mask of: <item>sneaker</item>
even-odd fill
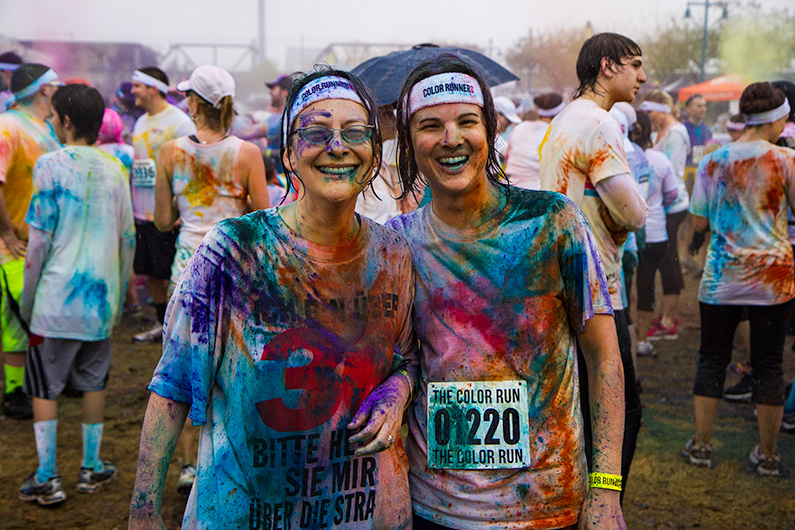
[[[695,442],[695,437],[686,443],[683,450],[683,454],[687,459],[688,463],[700,467],[712,468],[711,455],[712,448],[710,444],[706,444],[698,442]]]
[[[637,347],[637,355],[640,357],[655,357],[656,355],[654,350],[654,346],[647,340],[643,341],[639,341]]]
[[[795,412],[790,413],[785,413],[782,420],[781,432],[786,433],[795,433]]]
[[[648,340],[655,340],[662,339],[673,340],[678,338],[677,328],[678,326],[678,318],[670,327],[666,327],[662,322],[653,323],[650,329],[648,330],[647,335]]]
[[[3,403],[5,411],[5,416],[14,419],[29,419],[33,417],[31,402],[29,397],[24,392],[22,387],[18,387],[12,392],[3,394]]]
[[[76,490],[81,493],[92,493],[101,487],[114,481],[117,477],[118,473],[115,465],[111,462],[103,461],[103,471],[95,471],[93,468],[81,467],[78,474],[78,480]]]
[[[42,506],[48,506],[64,502],[66,497],[60,476],[53,476],[43,483],[39,483],[36,477],[36,470],[25,479],[20,487],[19,492],[19,498],[24,501],[31,502],[36,502]]]
[[[189,494],[195,480],[196,474],[196,467],[192,464],[188,464],[183,466],[182,466],[179,478],[178,480],[177,491],[182,494]]]
[[[124,311],[129,317],[134,318],[142,318],[144,315],[144,309],[140,304],[136,303],[125,303]]]
[[[746,373],[738,383],[731,387],[724,390],[723,397],[726,400],[736,402],[745,402],[750,401],[752,394],[752,377],[750,373]]]
[[[144,332],[134,335],[133,340],[135,342],[161,342],[162,340],[163,328],[162,324],[159,324]]]
[[[762,455],[758,444],[749,455],[749,460],[755,467],[758,474],[762,476],[780,476],[781,472],[781,465],[780,456],[778,453],[774,455]]]

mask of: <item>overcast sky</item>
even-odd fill
[[[283,69],[287,47],[322,48],[333,42],[390,43],[447,42],[470,43],[487,49],[491,44],[496,60],[502,50],[513,45],[530,31],[592,23],[596,31],[617,31],[638,39],[662,17],[683,17],[687,0],[444,0],[265,0],[266,55]],[[258,40],[258,0],[1,0],[0,35],[16,39],[38,39],[137,42],[151,46],[162,53],[176,43],[216,43],[253,44]],[[793,0],[760,0],[764,8],[793,8]],[[241,51],[229,51],[219,62],[235,62]],[[693,7],[693,16],[702,21],[703,7]],[[713,21],[721,15],[721,9],[710,8],[710,17]]]

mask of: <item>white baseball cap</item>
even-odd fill
[[[494,98],[494,105],[497,111],[512,123],[517,124],[522,121],[516,112],[516,107],[510,99],[503,96]]]
[[[192,73],[188,81],[182,81],[177,86],[177,90],[183,92],[192,91],[212,105],[217,108],[220,101],[223,97],[228,96],[234,97],[235,93],[235,82],[233,77],[223,69],[216,66],[208,65],[204,65],[196,68]]]

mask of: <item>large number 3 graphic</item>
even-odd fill
[[[340,338],[324,329],[302,327],[286,331],[273,338],[266,346],[261,357],[261,361],[274,361],[289,362],[291,355],[295,357],[301,349],[312,356],[311,360],[303,366],[285,366],[283,373],[284,390],[303,390],[295,408],[288,408],[280,397],[259,402],[255,405],[263,422],[271,428],[280,432],[288,432],[312,429],[326,422],[336,411],[344,397],[342,381],[344,367],[345,347]]]

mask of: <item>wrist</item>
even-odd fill
[[[594,473],[589,473],[589,488],[594,489],[605,490],[618,492],[622,491],[623,485],[623,480],[621,475],[616,475],[604,473],[592,472]]]

